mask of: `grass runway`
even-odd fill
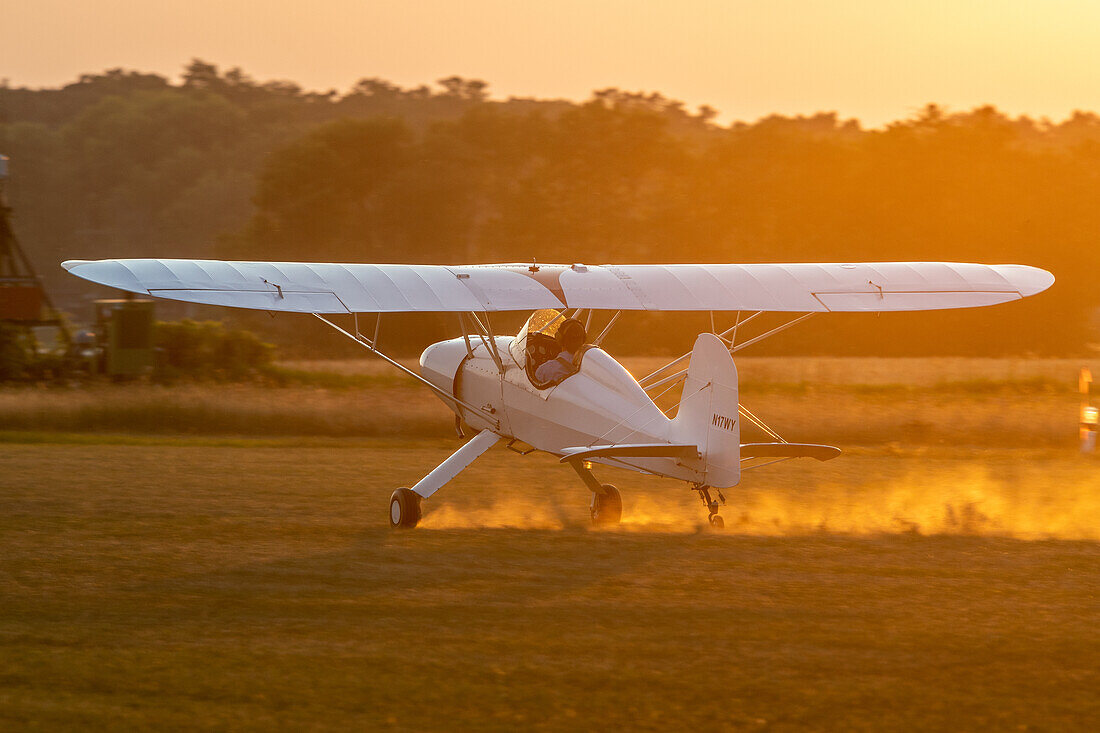
[[[204,444],[201,439],[130,445],[0,443],[0,728],[244,728],[501,729],[908,730],[919,729],[1096,730],[1100,725],[1100,481],[1096,464],[1064,451],[856,450],[830,463],[793,462],[746,475],[745,488],[729,492],[726,533],[705,531],[703,505],[679,484],[606,471],[623,492],[628,520],[620,530],[593,530],[586,525],[587,492],[571,472],[549,458],[493,450],[428,503],[423,529],[395,533],[386,526],[386,501],[393,486],[410,484],[456,446],[456,441],[431,439],[304,442],[264,440]]]

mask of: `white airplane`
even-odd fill
[[[825,461],[841,453],[835,446],[788,443],[738,401],[738,378],[732,354],[817,313],[908,311],[974,307],[1013,301],[1042,292],[1055,282],[1050,272],[1028,266],[922,262],[823,264],[526,265],[514,264],[459,266],[368,264],[238,262],[160,259],[65,261],[62,266],[76,276],[125,291],[202,304],[310,314],[432,389],[455,413],[460,438],[465,424],[477,434],[411,488],[398,488],[390,498],[390,524],[395,527],[415,527],[421,518],[421,504],[499,440],[520,455],[542,450],[571,465],[592,493],[591,516],[595,524],[617,524],[623,507],[617,488],[596,479],[591,469],[597,463],[687,482],[707,507],[711,524],[721,528],[722,489],[737,486],[743,470],[803,456]],[[623,311],[653,311],[710,311],[711,331],[699,334],[691,351],[638,380],[599,346]],[[419,375],[378,349],[381,314],[394,312],[457,312],[463,336],[431,345],[421,354]],[[517,336],[497,336],[490,321],[494,311],[535,311]],[[753,338],[737,338],[747,324],[765,312],[789,313],[789,320]],[[741,444],[742,418],[768,434],[775,442]],[[683,381],[682,397],[665,411],[654,400]],[[372,336],[359,331],[359,314],[376,313]],[[588,336],[596,310],[610,314],[598,335]],[[735,313],[732,327],[718,331],[714,313]],[[334,313],[353,316],[347,330],[329,319]]]

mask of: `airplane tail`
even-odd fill
[[[740,427],[738,407],[738,381],[736,367],[727,346],[715,334],[705,333],[699,335],[694,346],[677,415],[672,422],[670,437],[673,443],[691,443],[698,446],[702,456],[706,485],[724,489],[737,485],[740,479]]]

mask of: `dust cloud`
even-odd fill
[[[1100,474],[1083,480],[1062,482],[1056,475],[1043,481],[1023,481],[999,478],[986,468],[972,467],[963,470],[928,473],[915,470],[900,478],[875,485],[858,486],[822,485],[803,492],[754,492],[734,498],[725,513],[727,530],[754,535],[783,535],[825,532],[845,534],[909,533],[923,535],[958,535],[1006,537],[1022,539],[1100,540]]]
[[[576,512],[575,507],[567,507],[553,498],[540,501],[538,497],[510,497],[506,500],[497,498],[490,506],[478,507],[461,507],[445,504],[426,512],[419,526],[425,529],[453,529],[494,528],[560,530],[578,522],[565,515]]]
[[[727,505],[722,508],[726,534],[761,536],[796,536],[819,533],[850,535],[896,534],[985,536],[1024,539],[1100,540],[1100,470],[1049,475],[1037,470],[1003,477],[986,467],[970,466],[948,470],[913,470],[892,479],[866,484],[823,483],[795,489],[781,487],[726,490]],[[428,529],[503,528],[554,530],[589,527],[584,497],[572,492],[563,495],[508,497],[483,507],[459,507],[443,504],[428,511],[421,526]],[[693,493],[669,482],[666,490],[624,491],[624,517],[620,527],[593,531],[691,533],[709,530],[705,508]]]

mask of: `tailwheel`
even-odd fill
[[[421,497],[410,489],[402,487],[394,491],[390,499],[390,527],[413,528],[418,524],[421,517]]]
[[[594,493],[591,506],[591,516],[594,525],[601,526],[617,525],[621,522],[622,512],[622,501],[620,493],[614,485],[608,484],[602,484],[603,493],[598,494]]]
[[[694,487],[703,503],[707,506],[709,515],[708,520],[713,529],[724,529],[724,520],[718,513],[720,507],[726,503],[725,497],[720,490],[715,489],[718,499],[711,498],[711,487],[705,486],[696,486]]]

